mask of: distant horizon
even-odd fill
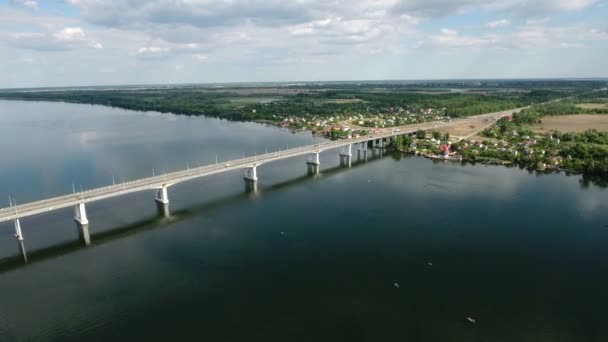
[[[0,91],[46,89],[62,89],[85,88],[129,87],[136,87],[175,86],[213,86],[236,85],[270,85],[274,84],[283,85],[291,85],[295,86],[301,84],[307,85],[328,83],[337,84],[341,84],[357,82],[386,84],[404,82],[410,82],[413,84],[425,82],[435,83],[452,82],[496,81],[580,81],[608,81],[608,77],[552,77],[538,78],[532,77],[530,78],[439,78],[435,79],[431,78],[425,79],[363,79],[341,80],[323,80],[305,81],[301,80],[287,81],[246,81],[224,82],[205,82],[183,83],[144,83],[138,84],[134,83],[114,84],[84,85],[48,86],[23,87],[7,88],[0,88]]]

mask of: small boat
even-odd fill
[[[477,321],[473,318],[469,317],[467,317],[467,320],[471,323],[475,324],[476,322]]]

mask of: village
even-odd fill
[[[337,114],[327,117],[317,115],[307,116],[289,116],[280,121],[278,125],[284,128],[288,128],[294,130],[305,130],[310,131],[314,134],[320,134],[332,139],[344,139],[361,136],[367,134],[370,130],[395,127],[406,125],[422,123],[434,121],[451,121],[450,117],[445,115],[446,109],[423,108],[416,111],[411,111],[402,107],[390,107],[384,108],[384,112],[371,113],[370,107],[365,114],[358,113],[349,115],[343,114],[344,115]]]
[[[396,141],[394,148],[404,152],[408,152],[434,159],[449,161],[467,161],[498,165],[515,165],[542,172],[560,171],[597,173],[603,174],[605,165],[589,161],[598,155],[603,154],[606,149],[606,144],[608,133],[591,129],[576,133],[572,132],[564,133],[555,130],[543,131],[533,126],[515,124],[513,117],[509,116],[502,119],[479,133],[466,138],[456,137],[450,138],[449,132],[442,133],[437,131],[424,132],[419,130],[415,137],[404,138],[402,142]]]
[[[568,155],[569,146],[560,145],[559,133],[555,132],[540,134],[525,128],[516,126],[508,132],[500,132],[500,123],[470,137],[451,136],[449,131],[444,133],[437,131],[418,131],[416,135],[392,142],[387,148],[426,157],[432,159],[461,162],[468,161],[500,165],[521,164],[539,171],[552,170],[559,170],[565,158],[572,161],[572,156]],[[395,108],[390,107],[386,113],[343,115],[335,115],[325,118],[314,116],[309,118],[292,116],[284,119],[280,124],[281,127],[297,130],[308,130],[316,134],[321,134],[331,139],[347,139],[360,137],[380,129],[433,121],[451,122],[451,117],[443,115],[445,108],[440,109],[426,108],[414,113],[401,107]],[[510,116],[502,119],[506,122],[512,122],[514,118]]]

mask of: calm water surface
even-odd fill
[[[93,245],[82,248],[70,208],[21,220],[30,261],[26,266],[20,261],[11,223],[0,223],[0,341],[42,340],[177,339],[224,341],[608,341],[608,191],[563,175],[539,176],[514,168],[436,164],[425,159],[369,153],[367,159],[354,157],[352,168],[340,168],[336,150],[322,153],[320,175],[307,176],[304,156],[260,166],[258,193],[247,193],[239,170],[170,187],[170,216],[160,214],[150,191],[87,204]],[[319,141],[306,133],[296,134],[263,125],[129,111],[96,106],[38,102],[0,101],[0,201],[6,206],[10,194],[20,203],[71,192],[73,187],[85,189],[164,172],[220,161]]]

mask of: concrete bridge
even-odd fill
[[[283,159],[305,155],[309,155],[307,165],[309,173],[318,173],[320,165],[319,154],[327,150],[340,149],[339,156],[341,163],[351,164],[353,146],[365,154],[371,141],[373,147],[383,148],[387,142],[396,136],[414,133],[418,130],[425,130],[448,127],[469,122],[477,122],[481,120],[489,125],[502,117],[510,115],[519,111],[524,108],[518,109],[487,114],[444,122],[440,121],[378,130],[371,134],[355,138],[324,142],[317,144],[258,155],[174,172],[111,185],[38,201],[16,205],[11,201],[10,206],[0,209],[0,222],[13,221],[18,245],[23,257],[27,261],[24,245],[24,239],[20,219],[29,216],[69,207],[74,207],[74,219],[79,223],[81,239],[88,245],[90,242],[86,204],[92,202],[141,191],[155,191],[155,200],[160,204],[165,205],[169,203],[168,188],[173,185],[193,179],[238,169],[244,169],[244,178],[248,189],[255,191],[258,178],[257,167],[263,164]]]

